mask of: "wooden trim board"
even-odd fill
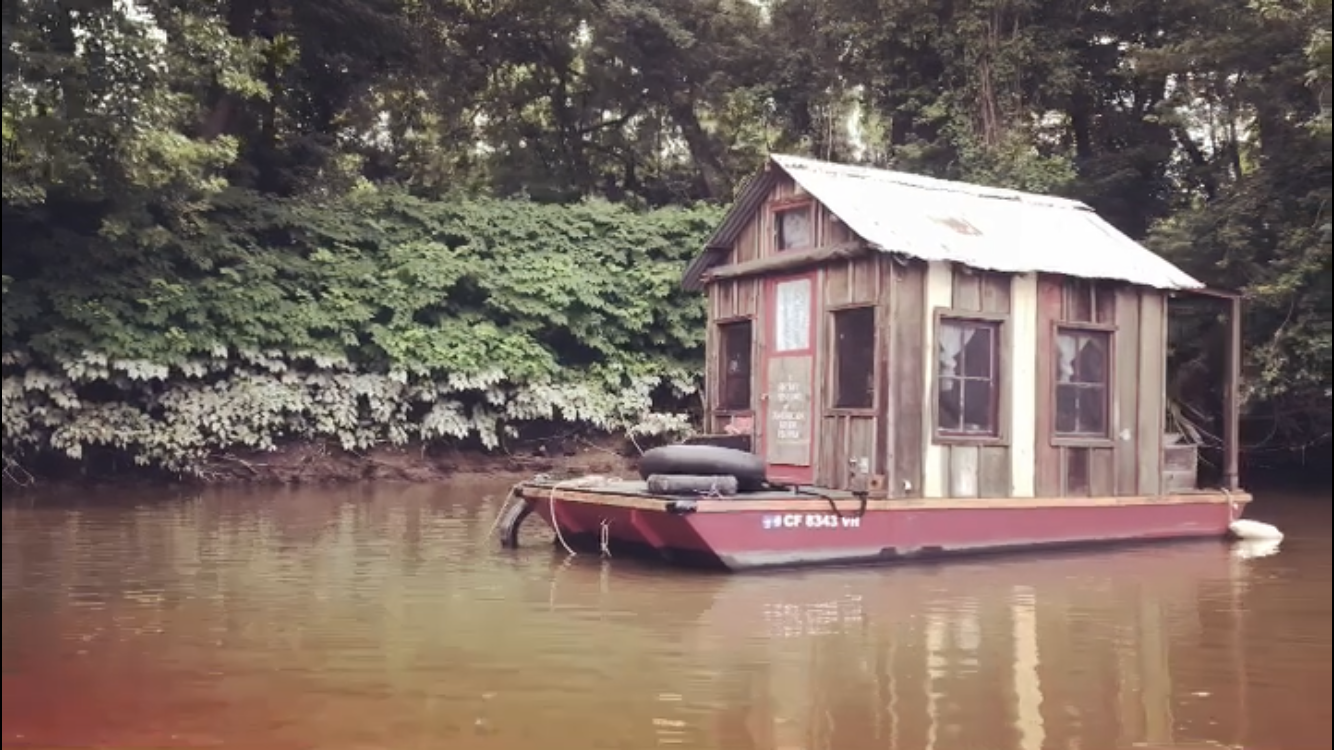
[[[1244,506],[1253,500],[1248,492],[1200,492],[1160,496],[1092,497],[872,499],[866,501],[866,511],[884,512],[919,510],[946,510],[1076,508],[1206,504]],[[679,499],[643,494],[630,494],[633,490],[592,491],[588,488],[568,488],[531,485],[520,488],[519,495],[527,500],[546,500],[666,512],[665,504]],[[831,501],[821,498],[750,499],[700,499],[695,501],[695,513],[729,513],[759,511],[829,511],[833,505],[841,512],[857,512],[861,507],[861,501],[854,498],[839,498]]]

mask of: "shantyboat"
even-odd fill
[[[659,461],[653,476],[524,482],[505,518],[504,540],[513,545],[522,519],[535,512],[567,547],[616,554],[644,553],[664,561],[734,570],[821,564],[895,561],[938,554],[1225,536],[1252,498],[1238,484],[1238,395],[1240,379],[1240,298],[1205,286],[1074,201],[774,154],[747,186],[685,275],[684,286],[708,294],[704,434],[692,442],[716,447],[718,461]],[[1168,301],[1186,295],[1225,300],[1229,314],[1221,483],[1217,488],[1199,487],[1198,448],[1169,422],[1167,397]],[[736,462],[738,452],[753,458],[757,470]]]

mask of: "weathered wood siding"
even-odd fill
[[[820,398],[822,428],[818,436],[817,481],[826,486],[847,489],[854,469],[860,469],[862,458],[871,476],[883,479],[885,492],[892,497],[921,497],[923,456],[923,360],[926,313],[924,305],[927,264],[881,255],[829,265],[822,271],[825,311],[822,335],[825,342],[819,366],[824,377]],[[831,409],[833,391],[832,310],[865,304],[876,306],[877,332],[874,356],[876,397],[871,409]]]
[[[889,271],[889,324],[884,334],[889,339],[887,402],[883,428],[887,435],[888,467],[887,488],[891,497],[923,497],[925,447],[930,434],[925,424],[929,400],[926,396],[927,382],[923,362],[927,355],[928,310],[927,291],[928,264],[918,261],[903,262],[887,257],[882,260]]]
[[[705,387],[705,431],[720,432],[734,419],[753,420],[760,392],[756,381],[762,348],[761,318],[763,281],[756,278],[742,278],[716,282],[708,285],[707,304],[708,325],[706,330]],[[750,319],[752,323],[752,379],[751,402],[749,411],[720,413],[718,379],[721,351],[718,324],[740,319]]]
[[[764,221],[757,213],[757,217],[747,224],[741,232],[726,263],[738,263],[756,259],[766,254],[762,240],[766,235],[764,231]]]
[[[1007,392],[1010,388],[1011,293],[1013,282],[1009,275],[984,272],[933,261],[927,272],[925,315],[925,345],[921,368],[924,377],[922,423],[926,438],[924,442],[923,497],[1009,497],[1011,490],[1010,436],[1013,432],[1011,421],[1015,418]],[[984,442],[939,439],[935,436],[936,380],[936,311],[966,317],[970,312],[1001,320],[1001,332],[999,342],[999,440]]]
[[[779,176],[766,199],[740,233],[729,257],[724,263],[730,264],[743,262],[773,255],[776,251],[776,231],[774,221],[774,207],[796,205],[806,196],[798,191],[797,183],[785,176]],[[812,200],[813,214],[813,234],[816,246],[833,245],[853,239],[852,233],[819,202]]]
[[[864,465],[872,476],[882,477],[889,497],[1021,497],[1157,495],[1163,492],[1163,445],[1166,362],[1166,295],[1155,290],[1108,283],[1092,283],[1043,274],[1004,275],[955,266],[878,255],[831,262],[817,272],[818,303],[815,350],[816,384],[812,395],[815,479],[822,487],[847,488],[853,471]],[[730,424],[753,431],[759,447],[764,423],[756,417],[761,406],[767,330],[764,277],[709,282],[705,391],[706,429],[719,433]],[[1000,437],[983,443],[936,438],[936,311],[1000,320]],[[1059,323],[1088,325],[1112,332],[1108,439],[1063,442],[1055,439],[1055,330]],[[833,309],[869,304],[876,308],[875,401],[870,409],[833,409]],[[724,413],[718,410],[719,323],[741,319],[752,320],[752,396],[750,410]],[[739,236],[727,265],[775,254],[774,208],[801,200],[792,181],[781,177]],[[817,202],[813,202],[815,248],[851,240],[849,230]]]
[[[757,418],[763,386],[763,363],[768,323],[764,315],[764,278],[752,277],[711,282],[707,285],[708,323],[706,336],[705,407],[705,430],[720,433],[730,422],[752,420],[757,440],[763,421]],[[718,324],[747,317],[752,323],[752,402],[750,411],[719,413],[717,384],[719,348]],[[778,177],[769,195],[740,233],[725,264],[734,264],[772,255],[776,252],[776,234],[773,215],[774,206],[793,206],[803,198],[793,180],[784,175]],[[822,204],[812,200],[813,232],[816,247],[846,242],[853,237],[844,224],[832,216]],[[817,363],[817,373],[823,373],[826,365],[822,357]],[[825,340],[823,325],[817,328],[817,336]],[[824,341],[817,341],[817,352],[824,352]],[[822,405],[816,403],[816,420]],[[871,258],[858,262],[872,264]],[[821,450],[817,445],[817,461]]]
[[[816,484],[841,489],[848,487],[852,469],[864,466],[871,475],[884,475],[887,471],[885,435],[877,428],[881,422],[881,413],[887,404],[886,391],[887,371],[884,365],[888,352],[888,342],[883,334],[885,324],[890,319],[887,268],[880,255],[834,262],[821,270],[823,315],[818,328],[820,341],[816,365],[819,381],[817,396]],[[870,409],[833,409],[835,386],[833,310],[864,305],[875,306],[877,334],[873,361],[877,370],[875,399]]]
[[[1042,274],[1038,282],[1037,354],[1038,358],[1036,410],[1037,440],[1034,468],[1037,497],[1157,495],[1161,493],[1166,369],[1166,296],[1160,291],[1121,284],[1094,283]],[[1106,440],[1061,441],[1055,438],[1055,331],[1060,324],[1084,324],[1111,332],[1109,396],[1109,434]]]
[[[1157,290],[1144,289],[1138,291],[1138,342],[1127,335],[1131,347],[1138,343],[1138,405],[1137,421],[1132,433],[1135,444],[1133,448],[1137,467],[1138,494],[1147,495],[1162,494],[1163,442],[1165,427],[1167,343],[1167,295]],[[1122,483],[1127,489],[1117,494],[1137,494],[1129,490],[1130,478],[1126,476]]]

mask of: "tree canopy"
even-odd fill
[[[94,360],[171,367],[262,351],[335,357],[386,373],[410,362],[471,378],[482,362],[502,363],[506,378],[555,383],[569,368],[677,376],[698,360],[697,301],[674,297],[669,282],[742,180],[773,150],[1076,197],[1211,285],[1241,290],[1247,295],[1247,411],[1252,437],[1290,448],[1328,439],[1331,407],[1331,12],[1329,0],[1142,0],[1113,4],[1044,0],[289,0],[3,0],[4,349],[10,378]],[[1207,416],[1217,355],[1202,317],[1175,350],[1184,405]],[[48,441],[72,416],[12,424],[6,407],[6,452],[17,439]],[[162,405],[136,395],[140,417],[158,419]],[[33,390],[5,380],[7,405]]]

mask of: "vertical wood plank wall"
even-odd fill
[[[763,300],[764,279],[751,277],[710,283],[707,288],[708,320],[706,335],[705,407],[704,428],[710,432],[721,432],[734,416],[754,418],[756,445],[762,440],[762,420],[758,419],[767,331]],[[752,387],[750,411],[743,413],[719,414],[717,381],[720,353],[717,323],[749,317],[752,324]],[[738,263],[774,254],[776,234],[771,208],[776,204],[789,204],[801,198],[795,182],[786,176],[779,176],[764,202],[740,232],[726,263]],[[840,448],[826,447],[828,428],[822,421],[824,389],[816,385],[813,418],[821,428],[816,430],[816,471],[829,471],[822,456],[836,454],[847,457],[865,455],[874,461],[885,453],[876,451],[874,440],[874,416],[868,417],[862,426],[854,419],[845,420],[841,433],[860,443]],[[880,287],[878,280],[870,288],[867,281],[879,273],[875,258],[849,262],[841,272],[837,265],[820,273],[820,284],[850,302],[879,303]],[[841,243],[852,237],[850,231],[819,202],[812,201],[813,236],[816,246]],[[826,382],[827,315],[820,310],[821,325],[817,326],[817,384]],[[817,481],[823,483],[836,475],[817,473]],[[847,471],[843,471],[842,483],[827,486],[845,487]],[[883,464],[871,472],[884,472]]]
[[[1088,296],[1087,285],[1045,274],[1001,275],[953,266],[878,255],[835,262],[822,269],[814,400],[816,481],[823,487],[847,488],[852,461],[866,457],[872,474],[884,476],[890,497],[988,497],[1154,495],[1161,491],[1166,365],[1166,297],[1162,292],[1125,285],[1097,285],[1098,292]],[[934,439],[935,311],[939,308],[1004,316],[1000,377],[1009,402],[1002,412],[1004,445],[937,444]],[[764,278],[745,278],[709,283],[705,386],[705,430],[721,432],[734,416],[755,416],[760,405],[767,331],[763,301]],[[1060,322],[1093,324],[1115,330],[1109,399],[1110,441],[1076,445],[1054,445],[1055,327]],[[875,352],[877,395],[873,410],[833,410],[832,405],[832,309],[863,304],[876,306],[878,335]],[[752,399],[749,413],[721,414],[717,411],[718,322],[746,318],[753,322]],[[739,236],[727,263],[738,263],[775,253],[771,204],[791,202],[796,196],[794,182],[783,177]],[[845,242],[852,235],[817,201],[813,213],[816,246]],[[757,447],[762,440],[760,420],[755,420]]]
[[[1146,289],[1139,292],[1138,350],[1139,360],[1137,383],[1139,390],[1137,422],[1135,433],[1138,493],[1146,495],[1161,494],[1166,397],[1167,332],[1167,297],[1163,293]]]
[[[1037,399],[1037,442],[1035,468],[1035,491],[1039,497],[1157,495],[1161,488],[1166,369],[1166,295],[1156,290],[1112,284],[1094,284],[1043,274],[1038,281],[1037,345],[1039,356]],[[1109,440],[1063,445],[1053,440],[1056,367],[1053,336],[1058,323],[1090,324],[1113,331],[1109,389]]]
[[[721,432],[734,414],[718,414],[719,397],[718,378],[721,353],[717,323],[748,317],[752,323],[752,385],[750,411],[734,415],[753,417],[757,414],[760,392],[758,375],[764,347],[763,324],[761,317],[763,280],[751,277],[710,283],[707,288],[706,368],[704,378],[704,429],[708,432]],[[755,259],[772,252],[772,231],[766,232],[768,203],[791,193],[795,183],[786,179],[774,188],[764,207],[741,231],[726,263],[737,263]],[[757,430],[759,420],[755,420]]]
[[[1141,396],[1140,369],[1142,348],[1154,342],[1144,340],[1139,330],[1141,294],[1138,290],[1127,286],[1115,289],[1114,316],[1118,339],[1114,346],[1113,376],[1114,388],[1112,395],[1113,470],[1115,494],[1119,496],[1138,494],[1139,488],[1138,469],[1139,463],[1138,446],[1148,438],[1139,434],[1139,416]],[[1143,295],[1152,301],[1157,295]],[[1163,366],[1165,371],[1167,357],[1164,353]],[[1156,387],[1151,379],[1148,387]],[[1146,400],[1152,394],[1145,392]]]
[[[816,484],[839,489],[848,487],[853,462],[865,458],[870,474],[884,474],[886,470],[886,452],[881,445],[883,441],[876,428],[887,402],[884,390],[884,369],[881,364],[887,355],[887,343],[878,334],[872,361],[876,363],[876,398],[870,410],[834,410],[834,345],[832,316],[826,311],[862,305],[875,305],[876,309],[877,332],[883,331],[885,321],[889,321],[887,283],[881,258],[873,256],[835,262],[823,268],[821,299],[826,309],[818,326],[821,340],[817,355]]]
[[[1054,324],[1061,316],[1063,301],[1063,288],[1060,278],[1039,274],[1037,292],[1036,348],[1038,355],[1035,424],[1037,438],[1035,454],[1035,494],[1039,497],[1060,496],[1062,489],[1062,452],[1052,445],[1051,435],[1055,419],[1053,412],[1055,383],[1055,364],[1051,353],[1055,350]]]
[[[967,269],[940,262],[932,262],[927,270],[926,345],[922,365],[924,381],[921,419],[926,436],[923,487],[924,497],[1007,497],[1011,491],[1011,447],[1007,444],[939,443],[934,438],[935,374],[938,366],[935,339],[935,310],[943,309],[965,316],[969,313],[982,313],[1003,318],[998,360],[1001,368],[1000,383],[1002,391],[1012,389],[1009,370],[1012,353],[1007,350],[1013,337],[1010,320],[1012,282],[1010,276]],[[999,412],[1000,419],[1010,421],[1000,425],[1002,434],[1009,438],[1013,433],[1013,422],[1018,416],[1013,408],[1013,399],[1008,394],[1002,397],[1012,402]]]
[[[929,314],[927,299],[928,265],[919,261],[902,262],[886,257],[881,261],[890,271],[890,324],[885,334],[889,341],[889,404],[884,425],[889,449],[887,487],[891,497],[922,497],[924,492],[925,445],[931,432],[923,417],[929,400],[926,388],[927,379],[923,361],[930,350],[927,341]]]
[[[709,285],[707,304],[708,325],[706,333],[704,387],[704,427],[707,432],[721,432],[733,416],[744,417],[755,416],[760,392],[755,374],[762,356],[763,344],[760,319],[762,279],[752,277],[720,281]],[[719,392],[717,380],[719,375],[721,350],[717,323],[747,318],[752,321],[752,379],[750,411],[725,414],[718,414]]]

